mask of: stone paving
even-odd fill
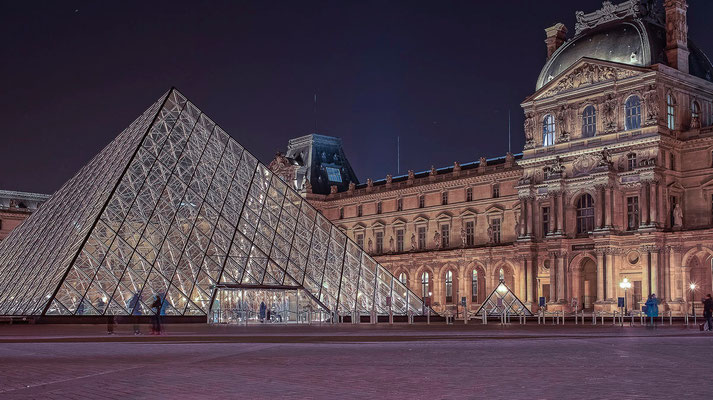
[[[201,325],[172,325],[164,336],[130,335],[130,326],[121,326],[117,335],[107,336],[103,326],[73,325],[0,326],[0,399],[276,399],[283,398],[306,399],[365,398],[393,399],[528,398],[535,399],[710,398],[713,391],[711,364],[713,357],[713,334],[676,326],[649,330],[641,327],[583,326],[537,326],[461,325],[365,326],[282,326],[220,327]]]

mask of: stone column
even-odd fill
[[[559,194],[555,192],[551,196],[549,219],[549,234],[553,234],[557,231],[556,226],[558,218],[557,219],[558,200]]]
[[[566,254],[560,253],[557,258],[558,263],[557,266],[557,302],[566,302],[565,288],[566,284],[565,277],[565,264]]]
[[[651,223],[650,224],[655,226],[657,221],[657,184],[654,180],[649,183],[650,187],[649,198],[650,213],[649,211]]]
[[[523,301],[525,301],[527,294],[527,287],[526,283],[527,275],[527,261],[525,257],[521,256],[519,276],[519,284],[518,297]]]
[[[647,193],[648,193],[645,182],[641,182],[639,197],[639,202],[640,202],[639,206],[640,212],[640,226],[644,226],[648,224],[648,215],[649,209],[648,204],[646,201]]]
[[[671,265],[670,278],[672,295],[675,300],[683,301],[683,292],[680,291],[682,285],[676,285],[676,278],[681,276],[683,267],[681,266],[682,258],[682,246],[673,246],[671,251],[673,260]]]
[[[533,232],[533,220],[532,216],[533,212],[533,205],[534,199],[533,197],[529,197],[527,198],[526,199],[527,210],[526,225],[526,236],[532,236]]]
[[[605,211],[604,222],[605,228],[612,228],[612,213],[613,205],[612,190],[611,186],[606,186],[604,191],[605,195]]]
[[[650,259],[649,255],[648,250],[644,245],[641,249],[640,253],[647,258],[643,261],[642,276],[642,301],[645,301],[647,297],[650,293],[650,278],[649,274],[650,266]]]
[[[597,259],[597,301],[603,301],[605,296],[604,273],[604,254],[603,249],[597,249],[596,253]]]
[[[595,188],[595,229],[599,229],[603,228],[604,224],[605,201],[604,200],[604,187],[601,185],[597,185]]]
[[[659,290],[660,288],[658,284],[659,279],[658,270],[658,258],[659,254],[658,247],[654,246],[650,246],[651,262],[651,273],[650,271],[651,277],[650,276],[651,284],[651,293],[656,293],[659,298],[663,299],[663,296],[661,296]]]
[[[550,281],[549,298],[550,302],[556,302],[556,291],[557,279],[556,275],[557,265],[557,256],[555,252],[550,252],[550,262],[549,269]]]
[[[613,255],[614,249],[608,248],[606,255],[606,269],[607,291],[607,299],[613,299],[615,296],[615,290],[616,286],[614,276],[614,266]]]
[[[526,281],[527,293],[526,301],[530,303],[534,303],[534,287],[536,268],[537,263],[534,259],[528,264],[527,258],[525,258],[525,269],[527,273],[526,277]]]
[[[563,190],[559,195],[557,215],[557,232],[564,235],[565,205],[565,193]]]
[[[681,266],[681,295],[682,293],[681,299],[685,302],[690,302],[690,292],[689,288],[690,274],[691,270],[690,266]]]
[[[522,237],[526,236],[526,216],[527,202],[527,198],[520,197],[520,199],[519,197],[521,208],[520,206],[519,225],[519,231],[518,233],[520,237]]]

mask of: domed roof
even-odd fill
[[[659,63],[667,64],[665,55],[666,37],[664,27],[649,20],[632,17],[601,24],[589,29],[581,29],[578,25],[578,31],[574,37],[566,42],[555,52],[545,65],[538,78],[536,88],[538,90],[579,60],[584,57],[643,67]],[[689,40],[688,44],[690,52],[689,59],[689,73],[709,81],[713,82],[713,67],[708,57]]]

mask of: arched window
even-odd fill
[[[478,271],[473,269],[472,274],[471,286],[472,290],[472,302],[477,303],[478,301]]]
[[[405,273],[406,272],[401,272],[398,277],[399,282],[406,286],[407,284],[407,277]]]
[[[501,268],[499,270],[499,280],[500,282],[504,282],[505,281],[505,277],[504,270],[505,269]]]
[[[625,105],[625,126],[627,130],[639,129],[641,126],[641,106],[639,96],[633,95],[626,100]]]
[[[584,194],[579,199],[577,203],[576,218],[577,234],[585,234],[593,231],[594,227],[594,206],[592,197],[588,194]]]
[[[593,137],[596,133],[596,111],[594,106],[590,105],[584,109],[582,116],[582,137]]]
[[[422,293],[422,297],[425,297],[429,296],[429,273],[427,272],[423,272],[421,276]]]
[[[448,303],[452,303],[453,301],[453,277],[452,270],[451,272],[450,270],[446,272],[445,278],[445,282],[446,302]]]
[[[543,122],[543,146],[549,146],[554,145],[555,133],[555,120],[553,115],[549,114],[544,117]]]
[[[692,101],[691,104],[691,128],[700,128],[701,124],[700,123],[700,106],[698,102],[696,101]]]
[[[675,98],[672,93],[669,92],[666,96],[666,104],[667,126],[670,130],[674,130],[676,128],[675,119],[675,113],[676,103]]]

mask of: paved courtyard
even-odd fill
[[[252,399],[301,398],[318,399],[353,398],[401,399],[518,398],[548,399],[561,398],[711,398],[713,383],[710,373],[713,356],[713,336],[678,326],[650,330],[640,327],[530,325],[502,327],[497,325],[337,326],[214,327],[202,325],[169,325],[165,336],[129,335],[129,326],[121,326],[117,335],[107,336],[103,326],[36,325],[32,326],[0,326],[0,399],[178,399],[229,398]]]

